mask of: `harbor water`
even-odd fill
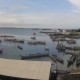
[[[39,29],[24,28],[12,28],[14,29],[8,28],[0,28],[0,35],[10,35],[14,36],[18,39],[23,39],[24,41],[24,43],[16,43],[12,42],[4,41],[0,36],[0,40],[1,39],[3,40],[1,44],[0,42],[0,49],[3,49],[3,53],[1,55],[0,53],[0,58],[13,59],[19,59],[20,61],[21,57],[20,55],[34,54],[39,53],[49,53],[49,55],[54,55],[54,54],[63,59],[64,60],[64,64],[62,64],[58,62],[56,62],[56,63],[49,58],[50,57],[45,57],[30,59],[28,60],[45,61],[51,61],[52,63],[52,69],[54,70],[58,69],[59,70],[65,70],[76,69],[77,67],[76,68],[76,63],[75,63],[69,67],[67,67],[68,62],[66,62],[70,59],[71,55],[62,53],[63,52],[59,52],[56,50],[56,46],[58,43],[56,42],[51,40],[50,38],[51,37],[47,35],[49,34],[40,33],[41,29],[37,30]],[[49,49],[49,51],[46,51],[45,49],[45,45],[29,45],[27,42],[31,40],[31,36],[32,38],[34,31],[36,34],[36,40],[39,41],[37,40],[41,41],[45,41],[46,43],[46,45]],[[75,45],[67,44],[65,41],[62,43],[68,46],[73,46]],[[17,46],[18,45],[19,45],[23,47],[23,50],[18,49]],[[78,38],[77,41],[76,45],[79,45],[80,47],[79,43],[80,45],[80,41]]]

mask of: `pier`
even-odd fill
[[[28,61],[18,60],[8,59],[4,59],[0,58],[0,79],[8,80],[6,79],[11,80],[49,80],[51,66],[51,62],[43,61],[44,62],[38,61]]]

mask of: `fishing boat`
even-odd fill
[[[21,50],[23,50],[23,47],[19,45],[16,47],[19,48]]]
[[[31,37],[31,39],[36,40],[36,37]]]
[[[66,39],[64,38],[60,38],[59,41],[66,41]]]
[[[75,51],[73,50],[65,50],[65,53],[68,54],[73,55],[77,55]]]
[[[29,59],[37,58],[42,57],[48,57],[49,55],[49,53],[37,53],[33,54],[25,55],[20,55],[22,60]]]
[[[8,39],[4,39],[4,41],[15,42],[20,43],[24,43],[24,40],[21,40],[13,38],[6,38]]]
[[[0,49],[0,54],[4,52],[2,51],[4,50]]]
[[[15,36],[7,35],[0,35],[0,37],[13,37]]]
[[[4,39],[4,41],[8,41],[13,42],[15,41],[15,39],[11,39],[7,38],[9,39]]]
[[[72,40],[67,40],[67,43],[70,44],[76,44],[76,40],[70,39]]]
[[[58,62],[63,63],[63,59],[62,59],[59,57],[55,55],[51,55],[54,56],[57,60]]]
[[[33,34],[34,35],[36,35],[35,31]]]
[[[73,54],[68,61],[68,65],[73,64],[75,62],[76,58],[75,54],[74,56]]]
[[[52,59],[56,64],[57,60],[55,56],[56,56],[56,55],[52,56],[49,56],[51,60]]]
[[[49,49],[46,45],[45,50],[48,51],[49,51]]]
[[[76,66],[79,67],[80,65],[80,56],[77,56],[76,61]]]
[[[52,37],[52,41],[58,41],[58,38],[54,37],[53,39]]]
[[[3,40],[0,40],[0,44],[2,41]]]
[[[20,40],[16,39],[13,41],[19,43],[24,43],[24,40]]]
[[[29,41],[28,44],[33,45],[39,45],[37,44],[42,45],[46,45],[46,42],[44,41]]]
[[[64,63],[63,59],[62,59],[56,55],[53,55],[49,57],[55,62],[57,62],[57,61],[63,64]]]
[[[56,46],[56,50],[57,49],[61,51],[65,51],[65,46],[63,44],[59,44]]]

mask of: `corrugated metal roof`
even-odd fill
[[[43,61],[31,61],[25,60],[27,61],[21,60],[16,60],[8,59],[4,59],[0,58],[0,74],[2,75],[14,77],[20,78],[31,79],[47,80],[49,80],[50,69],[51,67],[51,62]]]

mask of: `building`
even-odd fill
[[[3,78],[5,80],[49,80],[51,66],[51,62],[43,61],[32,61],[24,60],[26,61],[22,60],[19,60],[5,59],[0,58],[0,78]]]

